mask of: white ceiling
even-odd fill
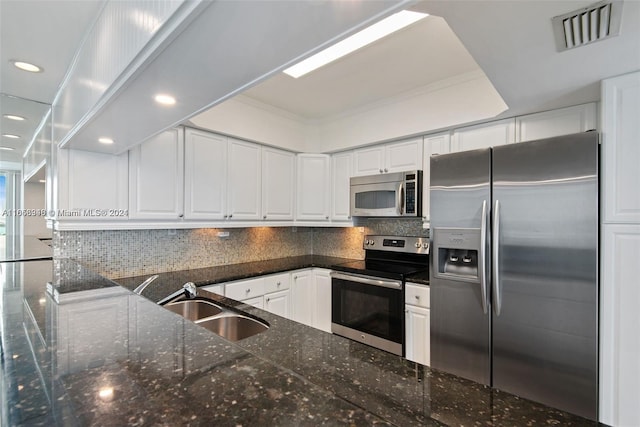
[[[592,0],[545,1],[533,0],[424,0],[411,7],[434,15],[426,20],[298,80],[282,75],[276,75],[246,91],[245,95],[308,120],[327,119],[349,110],[406,92],[480,67],[510,108],[502,115],[509,116],[599,100],[599,80],[640,69],[640,0],[624,0],[621,32],[620,36],[564,52],[556,52],[551,24],[552,17],[592,4]],[[86,32],[103,5],[103,1],[19,0],[0,0],[0,92],[46,103],[51,103]],[[107,113],[116,109],[125,115],[134,103],[126,96],[131,91],[123,91],[122,96],[113,100],[101,114],[107,118],[102,121],[99,114],[86,126],[93,128],[84,135],[99,134],[116,126]],[[19,71],[9,64],[9,59],[22,59],[35,62],[45,68],[45,73],[31,74]],[[160,130],[175,123],[175,119],[148,114],[146,128]],[[144,73],[136,79],[162,88],[164,75]],[[277,56],[277,46],[271,43],[260,62]],[[202,76],[186,78],[196,90]],[[187,120],[194,112],[184,110],[180,116]],[[160,55],[159,60],[179,62],[179,57],[165,58]],[[3,114],[11,113],[3,102],[0,106]],[[7,152],[0,151],[1,160],[7,159]],[[9,126],[3,117],[2,130]],[[242,52],[232,52],[234,60]],[[37,119],[29,122],[37,127]],[[184,96],[193,97],[193,90]],[[250,33],[251,26],[242,29]],[[206,95],[201,90],[196,97]],[[201,31],[192,33],[202,36]],[[192,74],[196,71],[183,69]]]
[[[51,104],[78,48],[87,29],[91,24],[102,6],[103,1],[94,1],[0,0],[0,93],[13,96],[0,96],[0,134],[8,133],[21,135],[20,140],[1,138],[0,146],[16,148],[14,152],[0,151],[1,161],[19,161],[48,108],[46,104]],[[13,66],[10,60],[20,60],[31,62],[44,68],[44,73],[31,73],[19,70]],[[23,122],[13,122],[1,116],[4,114],[16,114],[28,118]]]
[[[442,18],[430,16],[425,19],[321,68],[297,79],[281,73],[242,93],[251,98],[287,111],[306,119],[326,119],[366,105],[413,91],[439,81],[480,69],[478,65]]]

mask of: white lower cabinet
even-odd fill
[[[290,291],[291,290],[287,289],[282,291],[274,292],[264,295],[264,310],[280,316],[286,318],[290,318],[291,306],[290,299]]]
[[[430,365],[430,288],[425,285],[407,283],[405,289],[405,317],[406,359],[425,365]]]
[[[313,271],[315,282],[314,315],[314,319],[313,326],[326,332],[331,332],[331,279],[330,274],[331,270],[315,268]]]
[[[309,326],[313,326],[313,297],[315,293],[315,289],[312,271],[309,269],[296,271],[291,273],[291,288],[292,314],[291,319]]]
[[[289,273],[284,273],[275,275],[261,276],[256,278],[228,283],[224,284],[224,296],[237,300],[281,316],[286,318],[290,318],[291,307],[290,300],[290,277]],[[214,293],[216,288],[219,294],[221,284],[203,288]]]
[[[314,268],[291,272],[291,284],[292,320],[320,329],[326,332],[331,332],[331,289],[330,270],[325,269]]]

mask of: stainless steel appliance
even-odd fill
[[[353,217],[363,216],[368,217],[418,217],[422,215],[422,170],[414,170],[406,172],[388,173],[377,175],[354,177],[350,178],[350,212]]]
[[[536,401],[592,419],[597,420],[598,341],[598,136],[594,131],[569,136],[431,157],[431,196],[432,251],[430,276],[431,298],[431,361],[433,367]]]
[[[403,355],[404,345],[404,285],[407,276],[420,272],[428,272],[428,263],[429,243],[427,238],[418,237],[378,236],[369,235],[364,238],[365,260],[346,263],[332,266],[332,332],[395,354]]]

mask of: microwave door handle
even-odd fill
[[[398,214],[402,216],[405,212],[404,199],[404,182],[399,183],[398,192],[398,205],[397,203],[398,209]]]

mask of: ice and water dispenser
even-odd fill
[[[482,258],[481,251],[481,230],[473,228],[435,228],[433,232],[434,233],[432,254],[435,262],[435,277],[458,281],[479,282],[480,278],[478,264],[479,257]]]

